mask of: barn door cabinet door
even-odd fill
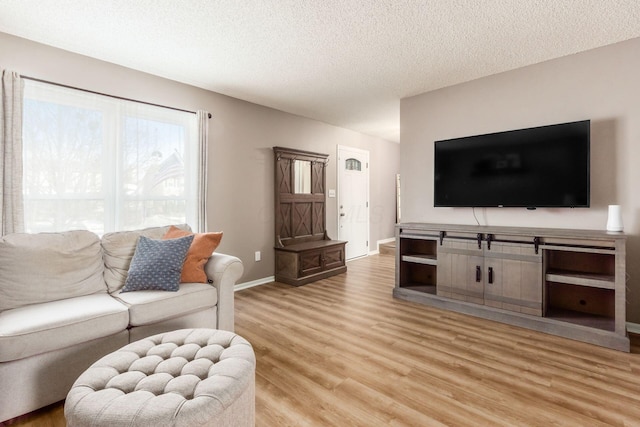
[[[542,316],[542,297],[543,293],[542,268],[542,251],[538,250],[537,255],[533,244],[494,243],[484,253],[486,279],[484,290],[484,305],[537,316]]]
[[[535,254],[534,244],[505,243],[487,240],[484,235],[446,238],[438,248],[438,271],[437,294],[445,297],[532,315],[542,315],[542,258],[540,250]]]
[[[461,237],[444,240],[438,248],[438,263],[437,294],[443,296],[463,301],[483,304],[484,281],[483,266],[483,250],[482,243],[478,244],[470,235],[468,238]]]

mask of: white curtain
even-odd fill
[[[198,206],[196,215],[197,221],[196,227],[199,232],[207,232],[207,173],[208,151],[208,130],[209,112],[202,110],[197,111],[198,131],[198,151],[199,155],[198,174]]]
[[[22,188],[23,175],[22,148],[22,127],[23,93],[24,83],[17,73],[1,69],[2,79],[0,90],[0,163],[1,167],[0,176],[0,210],[2,217],[0,229],[0,235],[18,232],[22,232],[24,227],[24,220]]]

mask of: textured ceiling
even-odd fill
[[[399,141],[399,107],[401,98],[640,36],[640,0],[628,0],[270,0],[0,0],[0,31],[267,106],[394,141]]]

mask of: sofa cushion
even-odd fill
[[[167,233],[164,235],[163,239],[173,239],[190,235],[194,235],[194,239],[190,247],[183,265],[180,280],[183,283],[193,282],[200,283],[208,283],[208,278],[203,268],[211,255],[219,245],[223,234],[222,232],[194,233],[171,226]]]
[[[144,236],[153,239],[162,239],[165,233],[169,230],[169,226],[154,227],[141,230],[114,232],[104,234],[101,242],[103,251],[104,263],[104,279],[108,287],[110,293],[120,290],[124,285],[126,280],[131,261],[133,257],[139,236]],[[190,230],[189,225],[184,224],[176,226],[181,229]]]
[[[216,306],[218,301],[216,288],[208,284],[192,283],[182,283],[176,293],[150,290],[135,292],[126,292],[118,291],[112,295],[129,307],[130,326],[136,326],[145,325],[169,319],[207,308]]]
[[[128,324],[129,317],[127,307],[105,292],[104,293],[72,298],[40,304],[36,304],[4,311],[0,313],[0,362],[15,360],[67,347],[95,339],[105,337],[125,330]]]
[[[122,292],[146,290],[178,291],[182,267],[188,250],[193,240],[193,234],[176,239],[162,240],[150,239],[144,236],[140,236],[128,273]]]
[[[19,233],[6,235],[0,239],[0,311],[29,305],[98,293],[106,293],[107,289],[103,277],[104,269],[100,241],[96,234],[84,230],[55,233],[41,233],[35,234]]]

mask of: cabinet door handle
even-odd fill
[[[481,268],[480,266],[476,266],[476,282],[480,282],[481,280]]]
[[[493,269],[492,267],[488,267],[488,282],[489,284],[493,284]]]

